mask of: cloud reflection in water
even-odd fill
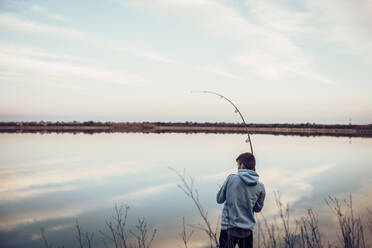
[[[0,179],[0,241],[5,248],[19,241],[15,233],[28,233],[28,239],[22,242],[23,247],[34,247],[40,244],[38,230],[42,225],[48,230],[55,243],[62,242],[67,246],[71,243],[64,235],[73,235],[74,219],[78,217],[87,232],[104,228],[104,220],[112,215],[112,209],[115,203],[130,204],[131,208],[129,225],[133,225],[137,216],[145,216],[151,225],[160,230],[153,247],[176,246],[181,244],[178,236],[183,215],[189,224],[201,222],[192,204],[176,186],[178,178],[168,167],[181,171],[186,168],[186,174],[195,177],[195,185],[198,189],[202,202],[214,221],[223,207],[215,203],[215,194],[227,175],[236,171],[235,157],[248,148],[239,135],[195,134],[191,135],[179,134],[129,134],[61,135],[15,134],[2,135],[0,142]],[[269,217],[276,212],[272,192],[278,189],[282,194],[283,200],[290,202],[294,212],[293,216],[300,215],[309,207],[315,207],[322,219],[322,226],[333,226],[323,200],[329,194],[344,197],[350,192],[354,194],[356,208],[361,209],[371,205],[366,197],[371,195],[371,173],[368,169],[372,156],[369,152],[372,146],[371,139],[355,139],[350,146],[348,138],[318,138],[260,135],[254,135],[253,139],[256,148],[257,170],[266,187],[268,195],[263,213]],[[203,246],[207,241],[202,233],[197,233],[193,239],[193,247]],[[7,144],[10,138],[12,142],[11,150]]]

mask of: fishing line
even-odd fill
[[[213,94],[218,96],[222,99],[224,99],[230,103],[235,109],[235,113],[239,114],[243,122],[244,123],[248,138],[246,140],[247,144],[249,142],[252,155],[253,153],[253,148],[251,140],[250,135],[248,128],[248,126],[245,121],[243,116],[240,111],[237,107],[231,100],[224,96],[218,93],[211,91],[191,91],[191,93],[204,93]]]

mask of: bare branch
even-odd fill
[[[41,237],[42,237],[44,244],[45,247],[48,248],[52,248],[52,245],[48,242],[45,234],[45,230],[44,228],[40,228]]]
[[[182,175],[181,173],[180,173],[176,170],[170,167],[169,168],[169,169],[175,172],[181,181],[182,182],[178,186],[185,194],[187,196],[192,200],[198,211],[202,219],[204,224],[199,226],[197,229],[201,229],[202,230],[206,233],[209,238],[211,243],[218,247],[219,245],[219,241],[217,237],[217,234],[213,228],[212,228],[210,220],[208,218],[208,213],[203,207],[200,201],[199,196],[198,190],[194,188],[194,179],[191,177],[189,177],[189,180],[186,180],[185,169]]]

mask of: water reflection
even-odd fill
[[[112,215],[115,203],[130,204],[129,225],[133,227],[138,216],[145,216],[151,227],[156,227],[159,231],[154,243],[154,247],[176,247],[182,244],[179,235],[184,215],[188,223],[200,223],[199,217],[192,204],[177,187],[178,178],[168,167],[181,171],[186,170],[187,174],[195,177],[195,182],[203,203],[212,219],[216,221],[222,207],[215,203],[215,194],[227,175],[235,171],[235,159],[238,154],[250,150],[242,135],[200,134],[114,134],[77,135],[67,134],[0,134],[0,237],[1,247],[21,246],[26,247],[42,247],[39,228],[44,227],[52,244],[69,246],[76,245],[74,229],[75,218],[79,218],[80,223],[85,231],[94,231],[96,235],[95,246],[101,246],[98,231],[104,229],[105,220]],[[257,170],[268,191],[264,213],[270,219],[276,212],[272,191],[279,190],[282,194],[282,199],[291,203],[294,217],[301,215],[310,207],[314,207],[319,214],[321,227],[332,227],[334,223],[323,200],[330,194],[345,198],[349,192],[353,194],[357,210],[362,211],[367,207],[372,207],[370,202],[372,179],[370,170],[372,154],[372,139],[355,138],[351,145],[348,138],[254,135],[253,139],[257,164]],[[208,243],[203,234],[198,232],[191,240],[192,247],[202,247]]]

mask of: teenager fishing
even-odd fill
[[[240,248],[249,248],[253,247],[253,230],[255,223],[254,212],[260,212],[263,207],[265,196],[265,189],[263,184],[258,180],[259,176],[255,170],[256,165],[255,158],[253,154],[253,148],[248,127],[241,112],[231,100],[221,94],[211,91],[191,91],[194,92],[206,93],[216,95],[230,103],[234,107],[235,111],[241,118],[245,127],[248,137],[246,142],[249,142],[251,153],[247,152],[239,155],[236,160],[238,173],[229,175],[217,195],[217,203],[224,204],[221,220],[221,229],[219,241],[220,245],[219,248],[234,248],[237,243]]]
[[[247,152],[239,155],[236,159],[238,172],[237,174],[230,174],[217,194],[217,203],[221,204],[224,203],[221,220],[221,229],[219,241],[220,245],[220,248],[234,248],[237,243],[239,248],[249,248],[253,247],[253,230],[255,223],[254,212],[260,212],[263,208],[265,196],[265,189],[263,184],[259,180],[259,176],[255,170],[256,163],[253,154]]]

